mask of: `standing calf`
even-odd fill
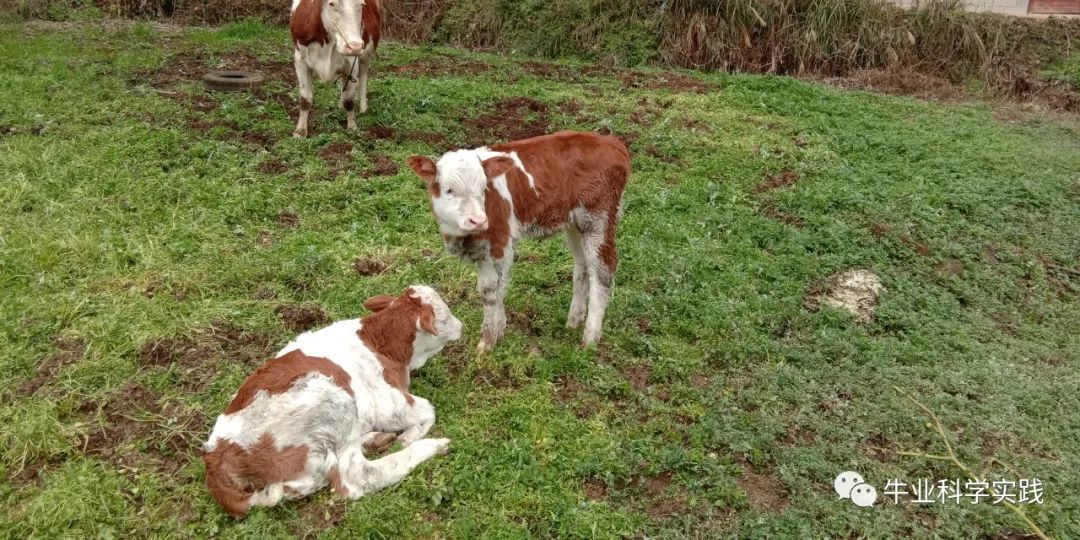
[[[328,484],[341,496],[357,498],[400,481],[413,467],[448,448],[449,439],[424,439],[435,420],[435,410],[428,400],[409,394],[409,371],[420,368],[448,342],[460,338],[462,325],[432,288],[413,285],[399,297],[376,296],[363,304],[375,313],[364,318],[340,321],[322,329],[302,334],[246,379],[218,420],[202,450],[208,490],[230,515],[241,518],[253,506],[273,506],[283,499],[302,498]],[[396,439],[406,448],[371,462],[363,454],[363,445],[381,436],[383,432],[401,432]]]
[[[567,328],[575,328],[585,321],[583,347],[599,340],[604,313],[610,296],[617,260],[615,241],[617,223],[621,216],[621,197],[630,173],[630,159],[625,145],[615,137],[567,131],[494,146],[446,153],[436,163],[424,156],[409,157],[407,165],[427,183],[431,205],[448,251],[466,261],[478,263],[478,289],[484,301],[484,318],[479,350],[490,351],[504,332],[506,321],[504,305],[516,241],[523,236],[548,236],[565,229],[566,240],[574,259],[573,297],[567,320]]]
[[[300,92],[300,113],[294,137],[306,137],[308,132],[308,118],[313,106],[312,72],[326,83],[341,76],[344,80],[341,96],[341,106],[347,111],[347,130],[356,129],[355,98],[358,88],[360,101],[359,106],[361,114],[367,111],[367,77],[369,64],[380,39],[381,15],[378,0],[293,0],[290,22],[290,28],[295,49],[294,60]]]

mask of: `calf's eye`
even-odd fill
[[[454,193],[453,189],[448,188],[446,191],[446,192],[448,195],[452,195]]]

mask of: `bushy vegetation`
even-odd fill
[[[383,0],[388,37],[410,42],[440,43],[479,49],[493,49],[554,58],[577,57],[626,67],[650,63],[699,69],[763,73],[841,75],[864,69],[902,69],[946,77],[957,82],[976,77],[994,89],[1024,93],[1039,85],[1042,66],[1069,58],[1080,40],[1080,19],[1033,20],[966,11],[961,0],[925,0],[909,10],[878,0]],[[287,19],[287,6],[272,0],[99,0],[89,13],[153,18],[170,17],[190,22],[217,23],[253,16],[278,25]],[[86,17],[73,8],[89,0],[6,0],[23,3],[23,12],[37,17],[54,18]]]
[[[785,77],[603,67],[388,43],[374,67],[371,108],[357,133],[345,133],[334,87],[317,85],[311,139],[292,140],[296,95],[285,30],[249,21],[215,30],[84,24],[0,26],[0,478],[0,538],[276,538],[285,536],[479,538],[1017,538],[1029,527],[999,504],[892,504],[863,509],[837,499],[830,485],[837,472],[856,469],[880,489],[888,479],[952,479],[962,472],[931,456],[945,451],[926,415],[892,387],[908,391],[936,412],[961,460],[989,479],[1040,478],[1046,487],[1044,504],[1027,506],[1032,521],[1056,538],[1080,538],[1080,395],[1080,227],[1080,129],[1069,118],[1018,116],[1001,123],[986,104],[945,105],[831,88]],[[420,282],[436,285],[466,325],[465,341],[444,351],[413,378],[413,389],[437,407],[436,434],[453,439],[451,452],[425,464],[392,489],[349,503],[325,493],[232,521],[206,494],[198,447],[246,374],[307,325],[361,315],[363,299]],[[445,254],[420,181],[400,164],[410,155],[497,141],[522,129],[545,131],[564,129],[610,130],[629,141],[634,166],[619,234],[621,262],[601,348],[583,352],[565,326],[573,261],[560,240],[521,242],[509,297],[508,335],[491,357],[472,354],[483,312],[472,268]],[[808,302],[831,274],[850,267],[874,270],[886,288],[872,321],[857,325],[848,313]],[[196,79],[205,69],[259,69],[270,82],[257,93],[205,94]]]

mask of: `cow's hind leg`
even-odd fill
[[[573,295],[566,323],[567,328],[577,328],[585,320],[589,290],[589,279],[582,235],[572,223],[566,230],[566,241],[574,260],[573,283]]]
[[[596,222],[601,224],[583,237],[589,283],[588,311],[582,345],[587,347],[598,341],[601,335],[604,316],[610,298],[617,261],[615,243],[617,216],[605,216]]]
[[[308,123],[309,115],[313,107],[313,83],[310,70],[306,64],[299,50],[294,51],[294,65],[297,77],[299,87],[300,101],[299,105],[300,111],[298,121],[293,136],[299,138],[305,138],[308,134]]]

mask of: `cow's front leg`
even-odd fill
[[[435,409],[428,400],[417,396],[413,396],[413,402],[397,412],[394,416],[395,428],[403,430],[397,437],[397,441],[405,447],[426,436],[435,422]]]
[[[356,130],[356,126],[355,97],[356,97],[359,66],[363,62],[359,60],[348,63],[346,69],[344,76],[344,82],[340,100],[341,106],[345,109],[347,117],[346,130]]]
[[[359,58],[357,68],[358,72],[357,76],[358,82],[359,106],[359,112],[363,114],[367,112],[368,107],[367,94],[368,71],[370,62],[370,58]]]
[[[308,134],[308,120],[310,112],[313,108],[313,86],[311,72],[306,63],[300,50],[298,48],[294,53],[294,66],[296,71],[299,88],[300,100],[299,106],[300,110],[298,122],[294,131],[293,136],[297,138],[305,138]]]
[[[503,335],[506,325],[505,307],[504,302],[508,287],[513,257],[513,251],[508,247],[503,258],[498,260],[486,260],[480,263],[478,274],[478,289],[482,297],[484,305],[484,317],[478,350],[483,353],[492,350],[499,339]]]

